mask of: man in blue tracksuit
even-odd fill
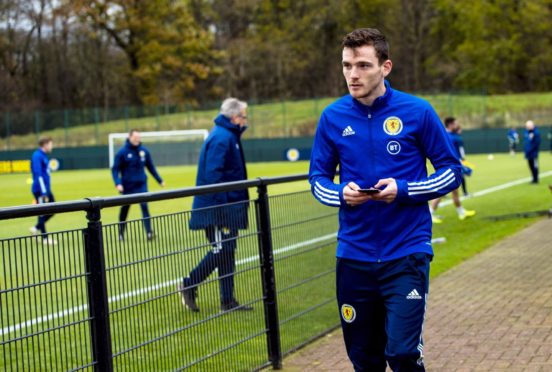
[[[515,155],[515,153],[516,147],[519,142],[519,135],[514,127],[510,127],[507,133],[510,155]]]
[[[444,121],[447,134],[455,154],[460,165],[465,156],[465,153],[463,145],[463,141],[459,133],[460,129],[460,125],[454,117],[447,117]],[[467,218],[475,216],[476,212],[473,210],[468,210],[463,207],[460,198],[459,191],[458,189],[451,192],[452,201],[456,209],[459,220],[463,221]],[[442,223],[442,219],[434,213],[437,209],[441,199],[440,197],[431,201],[430,206],[430,210],[432,217],[432,222],[437,224]],[[467,173],[472,171],[467,167],[461,166],[462,171],[460,176],[462,185],[464,185],[464,178],[462,173]]]
[[[162,187],[166,185],[158,173],[155,167],[148,149],[141,144],[141,138],[140,134],[137,130],[133,129],[129,133],[129,135],[124,147],[117,152],[112,169],[112,177],[118,191],[123,194],[129,194],[147,192],[147,176],[145,170],[147,168],[151,174]],[[143,221],[148,240],[153,240],[153,235],[151,225],[150,216],[147,203],[140,203],[143,216]],[[124,241],[125,222],[129,211],[130,205],[121,207],[119,218],[119,239]]]
[[[525,158],[527,159],[529,167],[531,172],[532,178],[531,184],[538,184],[539,180],[538,158],[541,139],[539,129],[535,126],[533,121],[530,120],[526,122],[526,129],[524,133],[524,146]]]
[[[246,229],[248,225],[248,216],[249,198],[247,190],[236,190],[195,196],[189,226],[193,230],[204,230],[212,248],[202,260],[178,286],[183,305],[193,311],[199,311],[196,301],[198,287],[214,270],[218,269],[221,305],[222,311],[237,310],[252,310],[252,306],[240,305],[234,296],[235,251],[237,246],[238,229]],[[235,98],[228,98],[222,103],[220,113],[215,120],[215,126],[202,146],[199,159],[196,186],[236,181],[247,180],[246,167],[240,137],[246,128],[247,118],[247,104]]]
[[[339,208],[339,222],[336,275],[337,297],[345,343],[349,357],[357,371],[385,371],[387,362],[393,371],[424,371],[422,334],[428,290],[429,266],[433,253],[431,243],[431,218],[427,202],[458,188],[460,184],[460,165],[437,115],[426,101],[393,89],[385,79],[393,67],[388,54],[389,47],[384,35],[375,29],[364,28],[352,32],[343,39],[342,67],[350,94],[338,99],[324,110],[318,124],[311,157],[309,180],[314,196],[323,204]],[[436,170],[431,176],[427,176],[426,159],[430,160]],[[339,183],[333,182],[339,166]],[[381,191],[369,191],[370,187]]]
[[[56,201],[51,190],[49,160],[47,154],[51,152],[53,148],[53,140],[49,137],[39,138],[39,148],[32,153],[31,164],[31,169],[33,180],[32,187],[32,191],[34,198],[38,204],[53,202]],[[57,242],[53,239],[49,237],[46,237],[46,229],[45,224],[53,215],[47,215],[43,216],[39,216],[37,224],[29,229],[33,235],[44,234],[43,243],[50,245],[55,245]]]

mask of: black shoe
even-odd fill
[[[251,311],[255,309],[251,306],[247,305],[240,305],[238,301],[234,299],[231,302],[227,303],[222,303],[221,305],[221,309],[223,312],[232,310],[241,311]]]
[[[199,308],[196,303],[197,289],[198,288],[185,288],[183,284],[179,284],[178,283],[177,288],[181,297],[181,301],[184,307],[189,309],[194,312],[199,312]]]

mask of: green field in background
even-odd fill
[[[470,94],[429,94],[420,96],[429,101],[441,117],[454,116],[460,120],[465,129],[493,127],[522,126],[526,120],[531,119],[538,125],[550,125],[552,101],[552,91],[543,93],[525,93],[498,95]],[[164,115],[162,110],[156,110],[158,115],[140,118],[129,118],[125,120],[111,120],[72,127],[69,116],[67,126],[49,130],[41,131],[40,135],[53,137],[56,146],[65,147],[107,145],[109,133],[126,132],[132,128],[144,131],[162,131],[196,129],[210,129],[213,125],[213,120],[219,109],[196,110]],[[336,98],[318,98],[313,99],[256,104],[250,104],[248,114],[250,127],[244,135],[244,139],[255,138],[263,138],[307,136],[312,135],[322,110]],[[0,138],[0,149],[30,149],[36,147],[37,136],[36,132],[23,135],[15,135],[5,138]],[[34,126],[40,128],[40,123]]]
[[[224,347],[223,339],[235,340],[263,330],[262,306],[259,302],[253,303],[256,309],[253,313],[228,315],[187,330],[186,324],[218,314],[218,284],[214,281],[203,286],[200,296],[201,315],[183,312],[173,287],[152,291],[161,298],[155,305],[126,310],[137,299],[123,300],[111,305],[115,351],[132,346],[136,336],[139,342],[171,330],[154,315],[162,312],[172,326],[181,327],[179,335],[196,340],[195,350],[182,351],[174,338],[141,348],[137,351],[117,357],[116,362],[129,368],[139,364],[146,369],[162,369],[163,363],[177,362],[182,352],[191,360],[206,349]],[[516,219],[492,222],[485,217],[511,213],[548,209],[552,204],[552,196],[547,186],[552,180],[552,176],[545,176],[539,185],[525,183],[481,196],[464,200],[464,207],[478,211],[473,219],[458,221],[453,205],[444,206],[437,212],[444,217],[444,224],[434,226],[434,237],[446,237],[446,242],[434,246],[435,256],[431,269],[432,278],[532,223],[535,219]],[[112,296],[172,280],[182,275],[199,260],[204,252],[200,251],[171,261],[169,256],[180,250],[178,233],[163,230],[163,224],[186,229],[180,214],[170,217],[159,217],[154,225],[161,234],[150,246],[161,259],[145,266],[125,267],[123,263],[148,258],[153,252],[143,248],[142,226],[140,221],[129,222],[136,234],[123,246],[116,242],[116,230],[113,224],[117,221],[118,207],[102,210],[107,249],[123,249],[116,255],[108,255],[108,267],[117,267],[107,275],[115,280],[119,276],[133,279],[129,284],[115,281]],[[320,272],[331,270],[333,265],[334,243],[321,246],[313,246],[302,256],[287,258],[283,255],[276,255],[277,283],[279,291],[280,320],[286,320],[296,312],[320,301],[320,297],[333,291],[333,273],[307,284],[307,293],[292,284]],[[288,222],[335,210],[321,206],[306,193],[299,197],[281,195],[271,198],[275,249],[303,242],[335,231],[336,220],[321,220],[320,225],[292,226],[278,229]],[[476,165],[472,176],[467,178],[468,189],[471,194],[529,176],[529,170],[522,155],[498,154],[491,161],[486,155],[467,156]],[[59,202],[93,196],[116,196],[108,169],[87,171],[61,171],[52,175],[53,190]],[[315,328],[321,332],[325,325],[338,323],[338,315],[331,301],[306,318],[289,319],[282,328],[283,349],[288,350]],[[75,292],[76,299],[61,298],[46,306],[21,302],[14,297],[4,296],[2,304],[2,328],[20,320],[9,313],[19,311],[16,307],[25,305],[27,317],[63,310],[75,303],[85,303],[85,297]],[[248,369],[239,366],[260,364],[263,360],[252,356],[252,349],[263,356],[265,335],[260,335],[231,351],[227,357],[219,355],[209,365],[213,368],[220,367],[221,360],[233,360],[233,370]],[[25,184],[30,175],[0,175],[4,190],[0,202],[1,207],[28,204],[31,200],[30,185]],[[308,162],[249,163],[248,172],[250,178],[306,173]],[[252,301],[260,295],[260,284],[255,262],[240,265],[236,291],[242,301]],[[169,189],[194,186],[195,166],[158,168]],[[47,225],[49,232],[83,228],[86,222],[84,213],[57,214]],[[10,256],[3,255],[3,265],[12,265],[12,275],[28,271],[40,278],[43,267],[28,269],[29,248]],[[0,221],[0,239],[26,235],[35,218]],[[150,214],[157,216],[190,210],[191,197],[171,201],[150,203]],[[238,259],[243,259],[256,254],[256,236],[244,234],[239,244]],[[270,186],[269,195],[275,195],[308,190],[306,181]],[[55,268],[71,270],[71,262],[56,263],[55,249],[32,262],[47,262]],[[26,359],[37,352],[38,343],[29,343],[25,350],[4,350],[11,358],[24,353]],[[541,153],[540,161],[541,173],[552,171],[552,156],[548,153]],[[202,233],[193,233],[189,244],[204,244]],[[139,206],[132,206],[129,219],[139,219],[141,215]],[[61,339],[73,339],[76,334],[60,333]],[[52,361],[63,360],[61,347]],[[159,186],[150,180],[150,191],[160,190]],[[72,343],[76,350],[86,349],[86,345]],[[85,338],[88,330],[85,325],[79,330]],[[250,189],[250,197],[255,198],[255,189]],[[82,263],[82,255],[73,259]],[[28,259],[21,263],[18,257]],[[132,245],[141,249],[131,250]]]
[[[75,200],[90,197],[109,197],[118,195],[113,183],[110,169],[99,169],[95,170],[81,170],[53,172],[51,178],[52,190],[57,201]],[[23,205],[32,203],[31,185],[26,183],[32,176],[29,174],[0,175],[0,181],[5,192],[0,195],[0,207]],[[259,177],[273,177],[294,174],[303,174],[308,172],[308,162],[275,162],[273,163],[251,163],[247,165],[248,177],[252,179]],[[158,171],[166,183],[165,190],[191,187],[195,185],[196,170],[195,166],[180,166],[158,167]],[[86,223],[85,212],[76,212],[56,215],[47,224],[48,231],[59,231],[67,229],[84,227]],[[36,218],[25,218],[11,221],[0,221],[0,238],[27,235],[30,227],[36,223]],[[156,215],[183,211],[191,208],[192,198],[185,198],[174,201],[164,201],[149,204],[150,214]],[[268,188],[273,193],[286,193],[307,187],[306,181],[289,184],[275,185]],[[107,223],[116,222],[118,218],[119,208],[102,209],[102,222]],[[129,219],[142,218],[140,209],[138,205],[130,207]],[[158,191],[163,190],[150,175],[148,181],[149,191]],[[250,197],[255,199],[256,193],[255,189],[250,189]]]

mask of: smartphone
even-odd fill
[[[368,194],[376,194],[380,192],[381,192],[381,190],[376,188],[361,188],[357,190],[357,191]]]

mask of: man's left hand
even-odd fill
[[[395,179],[391,178],[384,179],[380,179],[373,187],[383,190],[379,193],[372,195],[372,200],[381,201],[388,203],[390,203],[394,201],[396,197],[398,192],[398,188]]]

